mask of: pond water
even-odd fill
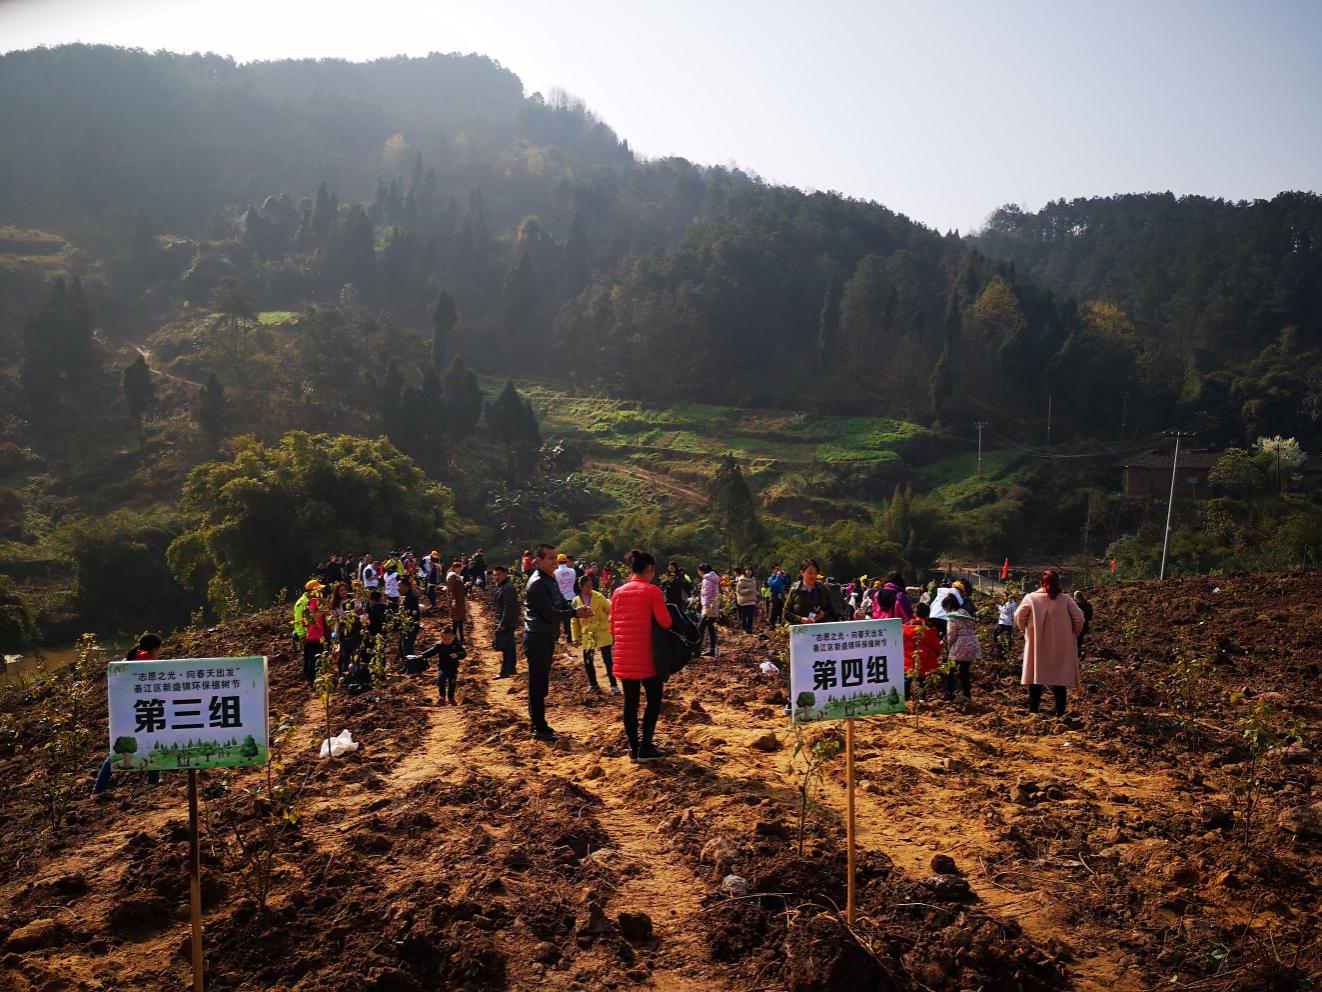
[[[77,654],[76,645],[71,643],[66,645],[51,647],[44,647],[29,654],[7,654],[3,656],[4,664],[0,674],[0,687],[19,683],[24,679],[37,674],[43,670],[50,672],[59,671],[73,662]],[[106,659],[110,660],[122,656],[127,647],[112,645],[104,645]]]

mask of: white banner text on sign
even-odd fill
[[[791,694],[794,722],[811,722],[899,712],[905,710],[903,624],[897,619],[796,625],[790,632]]]
[[[264,765],[267,759],[267,659],[263,657],[114,661],[107,668],[110,748],[114,770],[170,770]]]

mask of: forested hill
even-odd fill
[[[1176,389],[1188,408],[1215,410],[1236,402],[1244,408],[1244,433],[1298,433],[1300,420],[1316,425],[1322,389],[1316,353],[1322,339],[1322,198],[1312,192],[1284,192],[1270,200],[1245,202],[1157,193],[1058,200],[1031,214],[1011,204],[996,211],[972,242],[987,253],[1009,261],[1038,284],[1079,300],[1101,300],[1123,311],[1146,358],[1135,370],[1135,378]]]
[[[0,65],[0,222],[68,239],[75,250],[23,256],[57,261],[83,281],[103,329],[136,334],[212,297],[224,278],[238,279],[259,310],[294,311],[340,299],[343,290],[406,327],[425,327],[441,289],[453,295],[463,326],[451,349],[488,374],[552,375],[579,387],[660,402],[691,400],[903,417],[964,432],[979,418],[1020,439],[1040,440],[1050,406],[1055,439],[1089,442],[1145,433],[1202,415],[1227,442],[1267,433],[1295,433],[1300,412],[1321,406],[1313,348],[1322,330],[1322,268],[1314,235],[1322,209],[1312,193],[1247,205],[1155,194],[1055,203],[1034,215],[1003,207],[978,238],[945,237],[879,204],[767,185],[742,172],[670,159],[643,162],[575,97],[527,95],[515,74],[482,56],[433,55],[356,64],[333,60],[237,64],[226,58],[75,45],[7,54]],[[11,329],[36,310],[56,265],[24,283],[2,265]],[[396,355],[406,380],[420,379],[429,354]]]

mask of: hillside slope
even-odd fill
[[[977,671],[973,706],[924,705],[921,713],[859,724],[860,921],[852,936],[843,928],[842,769],[834,762],[808,816],[805,857],[794,855],[798,804],[779,681],[758,676],[754,662],[777,648],[724,627],[722,659],[700,662],[671,681],[660,732],[676,757],[657,766],[632,766],[623,753],[615,698],[586,694],[576,662],[566,659],[553,676],[550,716],[565,738],[555,748],[532,744],[523,729],[522,683],[488,683],[496,661],[485,648],[463,667],[459,708],[429,707],[430,682],[393,676],[376,697],[335,698],[332,728],[351,727],[363,750],[329,764],[312,756],[326,718],[289,657],[282,609],[183,637],[167,653],[201,656],[261,651],[272,656],[273,709],[298,728],[282,746],[278,775],[297,820],[280,826],[269,912],[255,908],[251,856],[265,811],[260,773],[204,774],[206,944],[211,988],[340,989],[633,987],[642,981],[662,990],[738,989],[766,982],[796,990],[869,985],[886,973],[901,988],[1302,990],[1322,977],[1316,934],[1322,916],[1322,801],[1317,784],[1319,647],[1288,579],[1243,575],[1116,587],[1098,593],[1096,629],[1070,719],[1028,716],[1014,663],[988,659]],[[0,930],[14,952],[0,963],[8,985],[22,992],[84,977],[131,990],[185,982],[186,882],[181,785],[173,779],[155,790],[127,778],[105,800],[90,800],[80,780],[58,832],[42,813],[44,691],[5,695],[2,786],[11,815],[0,829]],[[1262,699],[1305,728],[1305,749],[1265,760],[1252,833],[1238,787],[1251,770],[1237,723]],[[95,715],[70,765],[90,776],[102,745]],[[1179,683],[1176,662],[1186,654],[1207,664],[1197,683]],[[731,898],[721,883],[732,872],[749,881],[752,898]],[[960,878],[933,879],[934,855],[952,856]],[[476,643],[485,643],[488,621],[481,603]],[[96,715],[103,691],[93,682],[88,711]],[[445,619],[443,608],[423,622],[429,634]]]

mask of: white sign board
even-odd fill
[[[109,740],[114,770],[163,770],[255,766],[267,763],[267,659],[263,657],[114,661],[108,665]]]
[[[794,722],[798,723],[893,713],[905,710],[903,625],[900,619],[886,619],[797,625],[790,629],[791,695]]]

